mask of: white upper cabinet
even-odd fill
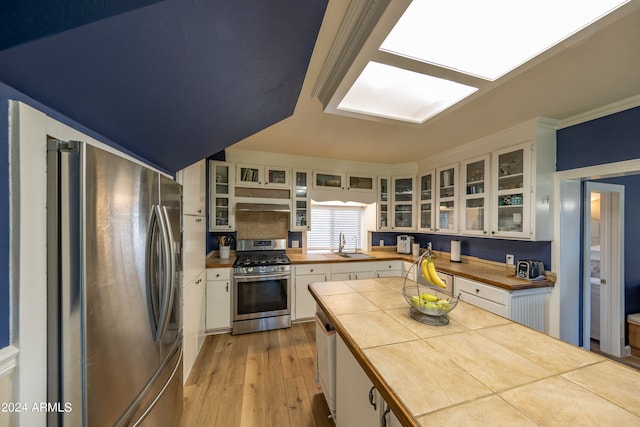
[[[206,203],[206,160],[201,160],[180,171],[179,181],[183,184],[183,215],[189,215],[204,216]]]
[[[410,231],[415,230],[415,176],[394,176],[392,179],[392,204],[393,214],[392,218],[393,222],[392,227],[394,231]]]
[[[458,191],[459,165],[457,163],[442,167],[436,169],[436,189],[437,199],[435,208],[436,226],[436,231],[440,233],[449,234],[454,234],[458,233],[460,228],[458,222]]]
[[[257,187],[286,188],[290,188],[290,168],[245,164],[236,164],[236,186]]]
[[[435,216],[435,171],[432,170],[427,172],[421,173],[418,177],[419,192],[418,199],[418,216],[419,214],[418,231],[431,232],[435,231],[434,214]]]
[[[356,175],[348,174],[346,181],[348,191],[354,191],[373,192],[374,190],[375,177],[366,175]]]
[[[391,220],[390,215],[391,209],[390,186],[390,177],[378,177],[377,204],[377,230],[391,230]]]
[[[460,223],[462,234],[485,236],[489,235],[490,207],[489,197],[490,189],[490,155],[488,154],[483,156],[461,162],[461,225]]]
[[[345,180],[346,182],[345,174],[335,172],[313,171],[313,188],[317,189],[336,190],[345,190]]]
[[[293,176],[292,199],[291,226],[291,230],[304,231],[310,229],[310,217],[311,213],[310,208],[310,172],[307,170],[299,170],[293,169]]]
[[[532,143],[524,143],[519,145],[499,150],[493,153],[493,180],[492,207],[496,213],[492,216],[491,234],[496,237],[531,238],[531,157]]]
[[[234,196],[234,181],[233,164],[225,162],[214,161],[210,161],[209,166],[210,189],[209,208],[209,231],[225,231],[234,230],[235,225],[234,220],[233,204]]]

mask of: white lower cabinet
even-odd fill
[[[205,291],[205,276],[204,271],[190,283],[183,287],[183,370],[183,380],[186,381],[196,359],[202,344],[204,336],[204,320],[205,313],[204,309]]]
[[[207,270],[206,295],[206,331],[219,330],[227,330],[231,328],[231,268],[211,268]]]
[[[373,263],[374,276],[377,278],[399,276],[403,276],[402,261],[398,260],[390,260],[388,261],[380,261]]]
[[[400,427],[401,425],[393,413],[389,410],[386,403],[344,342],[341,337],[336,336],[336,427],[350,427],[354,426],[373,427],[379,426],[394,427]]]
[[[548,297],[551,291],[551,287],[538,288],[510,291],[487,284],[462,277],[456,275],[455,282],[456,293],[460,292],[461,300],[486,310],[547,334],[548,330],[547,313]]]
[[[314,317],[316,309],[316,304],[315,300],[310,293],[308,289],[309,284],[317,282],[323,282],[328,281],[331,273],[331,266],[328,264],[304,264],[294,266],[293,280],[294,296],[294,304],[292,312],[292,316],[293,320],[310,319]]]
[[[370,262],[345,262],[343,263],[335,263],[331,265],[331,280],[351,280],[375,278],[374,263]]]

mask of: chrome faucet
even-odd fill
[[[346,244],[346,240],[344,232],[340,232],[339,239],[339,253],[343,253],[342,252]]]

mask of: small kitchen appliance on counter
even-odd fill
[[[412,252],[412,246],[414,242],[414,237],[406,235],[401,235],[397,237],[397,253],[407,254],[411,254]]]
[[[542,261],[528,260],[519,260],[517,263],[516,276],[525,279],[535,279],[540,277],[544,277],[545,270],[544,269],[544,264]]]

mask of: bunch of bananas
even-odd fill
[[[435,265],[430,257],[428,258],[423,258],[421,265],[421,270],[423,275],[428,282],[434,285],[438,286],[442,288],[446,288],[446,285],[438,275],[436,271]]]

